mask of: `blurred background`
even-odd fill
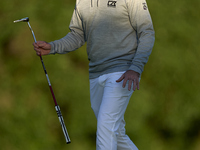
[[[48,42],[62,38],[69,32],[68,28],[75,4],[75,0],[61,0],[57,1],[51,0],[31,0],[27,1],[23,0],[1,0],[0,3],[0,149],[7,150],[20,150],[24,149],[35,150],[95,150],[95,144],[96,120],[90,105],[89,94],[88,63],[85,45],[76,51],[65,55],[52,55],[43,57],[45,65],[64,118],[72,143],[66,146],[65,141],[57,115],[54,108],[54,104],[39,57],[35,53],[32,46],[33,38],[29,29],[26,23],[18,23],[14,24],[12,21],[26,17],[30,17],[30,23],[35,33],[37,40],[44,40]],[[156,41],[153,51],[145,68],[140,85],[140,90],[135,92],[131,99],[125,115],[127,133],[140,150],[200,150],[200,95],[199,88],[200,80],[199,76],[200,70],[200,63],[199,59],[200,53],[200,14],[200,0],[170,0],[166,1],[160,0],[147,0],[148,6],[150,10],[156,34]]]

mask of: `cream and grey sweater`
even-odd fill
[[[153,26],[150,14],[145,0],[77,0],[69,28],[71,32],[70,32],[64,37],[62,39],[50,42],[51,46],[51,50],[50,54],[54,54],[57,53],[62,54],[70,52],[75,50],[82,46],[87,41],[87,51],[89,63],[89,79],[95,78],[103,74],[120,71],[133,70],[141,74],[143,72],[144,66],[147,62],[152,50],[154,43],[155,38]]]

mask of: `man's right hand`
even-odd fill
[[[44,55],[48,55],[49,54],[51,49],[51,45],[48,43],[44,41],[38,41],[33,43],[34,49],[35,50],[37,55],[39,56]]]

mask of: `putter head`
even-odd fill
[[[23,18],[19,20],[15,20],[14,23],[19,22],[28,22],[29,20],[29,18],[27,17],[25,18]]]

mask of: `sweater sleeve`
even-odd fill
[[[50,54],[54,54],[58,53],[59,54],[64,54],[73,51],[77,49],[83,45],[84,45],[85,41],[84,37],[84,33],[82,25],[82,21],[81,20],[77,9],[75,8],[73,13],[69,28],[70,30],[70,32],[64,37],[58,40],[51,42],[50,41],[51,49]]]
[[[133,70],[141,74],[143,72],[144,68],[144,66],[147,62],[149,58],[150,53],[151,54],[155,39],[155,34],[152,21],[151,18],[147,5],[146,0],[128,0],[128,1],[127,5],[130,19],[130,22],[137,34],[138,45],[137,49],[136,54],[129,69],[129,70]]]

